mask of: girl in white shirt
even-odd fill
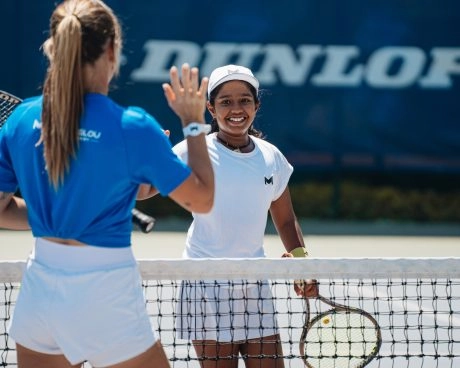
[[[305,246],[301,230],[292,207],[288,184],[293,168],[277,147],[262,139],[262,134],[254,128],[253,123],[260,105],[258,93],[259,83],[250,70],[242,66],[229,65],[214,69],[209,78],[207,108],[212,117],[211,133],[205,137],[213,167],[215,180],[215,194],[213,209],[207,214],[192,213],[193,221],[188,231],[184,258],[257,258],[266,256],[263,245],[265,228],[269,211],[285,248],[285,256],[299,255],[305,257]],[[247,368],[284,367],[282,352],[274,305],[268,281],[230,280],[205,281],[183,281],[179,296],[177,328],[178,338],[191,340],[194,346],[202,368],[237,368],[239,355],[243,356]],[[312,282],[302,288],[296,287],[297,293],[307,297],[317,295],[316,283]],[[189,160],[186,142],[180,142],[172,149],[185,161]]]

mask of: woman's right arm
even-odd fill
[[[10,193],[0,192],[0,228],[15,230],[29,230],[30,228],[28,222],[27,213],[27,209],[24,199],[14,196],[14,193]]]
[[[206,144],[205,133],[194,136],[190,135],[186,137],[188,148],[188,164],[192,171],[191,175],[180,185],[168,195],[168,196],[188,211],[199,213],[205,213],[210,211],[213,205],[214,199],[214,175]],[[180,78],[177,67],[172,67],[170,71],[171,84],[163,84],[164,93],[170,107],[179,116],[183,129],[192,123],[205,124],[206,95],[207,91],[208,79],[204,78],[199,83],[199,72],[197,68],[190,68],[188,64],[183,64]]]

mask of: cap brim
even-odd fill
[[[244,81],[248,83],[253,86],[256,90],[257,91],[259,87],[259,83],[257,79],[254,77],[250,75],[242,73],[233,73],[226,75],[220,79],[212,85],[209,85],[208,92],[208,97],[212,91],[217,87],[222,84],[229,81],[236,80]]]

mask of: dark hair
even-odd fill
[[[215,99],[220,90],[225,83],[222,83],[215,88],[209,95],[209,102],[213,107],[215,104]],[[253,96],[255,103],[260,105],[260,98],[255,88],[248,82],[242,81],[242,82],[246,83],[250,91]],[[258,138],[264,138],[264,134],[259,130],[254,128],[254,121],[248,130],[248,134],[254,136]],[[211,119],[211,133],[219,131],[219,127],[215,118]]]
[[[83,74],[83,67],[87,64],[92,64],[102,55],[108,42],[112,42],[116,59],[116,72],[118,72],[118,66],[121,50],[121,31],[119,22],[111,9],[100,0],[66,0],[56,7],[50,19],[50,35],[43,45],[43,50],[49,61],[49,65],[46,76],[43,89],[42,131],[40,140],[44,145],[44,154],[49,180],[56,189],[63,181],[65,176],[69,169],[71,158],[76,156],[79,140],[79,123],[83,108],[83,102],[85,90]]]

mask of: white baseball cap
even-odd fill
[[[225,66],[219,67],[213,70],[209,78],[208,89],[208,97],[215,88],[221,84],[233,80],[238,80],[245,81],[252,85],[258,93],[259,81],[256,79],[251,70],[243,66],[235,65],[231,64]]]

